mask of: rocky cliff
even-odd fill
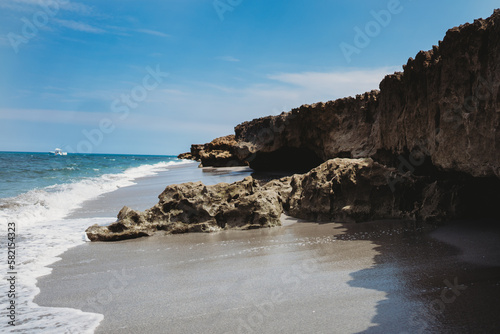
[[[249,162],[253,169],[282,169],[287,166],[299,169],[307,169],[334,157],[349,157],[353,158],[370,157],[377,161],[394,166],[399,164],[399,156],[407,157],[412,151],[429,158],[427,163],[440,170],[466,173],[473,176],[500,176],[500,89],[500,10],[496,10],[490,18],[478,20],[449,30],[443,40],[431,50],[418,53],[415,59],[410,58],[403,71],[387,76],[380,84],[380,91],[373,91],[354,97],[310,105],[304,105],[290,112],[242,123],[235,128],[238,157]]]
[[[168,186],[160,196],[158,204],[142,213],[123,207],[116,222],[108,226],[90,226],[86,232],[90,240],[109,241],[147,236],[157,232],[172,233],[211,231],[229,228],[246,229],[280,225],[280,215],[285,212],[295,217],[323,221],[364,221],[389,218],[436,221],[467,217],[500,217],[500,10],[496,10],[490,18],[450,29],[440,45],[409,60],[403,71],[387,76],[380,84],[380,90],[324,103],[302,106],[287,113],[262,118],[240,124],[235,129],[236,136],[221,137],[205,145],[193,145],[190,155],[182,156],[200,160],[204,166],[224,166],[247,162],[256,170],[295,170],[303,173],[267,182],[260,182],[250,177],[235,183],[206,186],[199,182]]]
[[[294,217],[317,221],[358,222],[380,219],[406,219],[426,221],[437,221],[467,216],[479,217],[486,213],[498,214],[499,194],[481,193],[477,196],[470,196],[475,191],[462,182],[458,183],[447,180],[436,181],[428,177],[402,173],[396,169],[387,167],[368,158],[360,159],[337,158],[328,161],[304,174],[297,174],[261,184],[251,177],[231,184],[223,183],[206,187],[200,182],[168,186],[160,196],[158,204],[142,213],[125,207],[119,212],[117,221],[108,226],[93,225],[85,231],[91,241],[111,241],[135,238],[160,233],[210,232],[225,229],[249,229],[281,225],[280,216],[285,212]],[[398,180],[392,186],[387,183],[389,175]],[[486,212],[483,207],[495,208],[495,212]],[[492,187],[499,188],[498,183]]]
[[[201,162],[200,168],[205,166],[219,167],[245,166],[248,164],[238,158],[236,154],[236,145],[237,143],[234,135],[229,135],[217,138],[206,144],[195,144],[191,146],[190,152],[179,154],[178,159],[187,159],[199,161]]]

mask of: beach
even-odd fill
[[[381,221],[358,224],[318,223],[297,220],[283,215],[281,227],[257,230],[165,235],[111,243],[87,243],[70,249],[60,256],[62,260],[50,265],[52,273],[37,279],[40,292],[35,301],[39,306],[72,308],[104,316],[94,333],[430,333],[492,333],[500,328],[498,300],[500,296],[500,233],[497,222],[459,222],[441,227],[402,221]],[[123,205],[142,210],[155,204],[157,196],[168,183],[200,180],[206,183],[229,182],[245,177],[250,171],[243,169],[200,169],[190,165],[136,180],[136,185],[122,188],[85,203],[72,213],[72,218],[114,216]],[[80,333],[77,326],[64,329],[66,333]]]

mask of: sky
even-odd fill
[[[443,0],[439,1],[385,0],[336,1],[332,0],[105,0],[0,0],[0,151],[45,152],[60,148],[71,153],[104,153],[176,155],[189,150],[191,144],[209,142],[214,138],[233,133],[234,127],[241,122],[290,110],[301,105],[359,94],[377,88],[384,76],[397,71],[421,50],[429,50],[441,40],[449,28],[491,15],[500,6],[497,1]]]

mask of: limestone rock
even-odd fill
[[[188,159],[200,161],[202,167],[223,167],[244,166],[248,165],[235,155],[235,149],[236,141],[234,135],[227,135],[229,136],[220,137],[215,139],[209,143],[200,145],[198,144],[191,146],[191,152],[181,154],[177,157],[180,159]]]
[[[462,172],[477,177],[500,177],[500,65],[500,10],[496,10],[490,18],[478,20],[449,30],[443,40],[431,50],[419,52],[414,59],[410,58],[402,71],[388,76],[380,83],[380,90],[324,103],[303,106],[277,116],[269,116],[240,124],[235,129],[237,144],[236,153],[240,159],[245,160],[256,170],[283,169],[282,160],[292,168],[295,163],[299,169],[310,169],[329,159],[338,157],[347,158],[370,158],[394,167],[398,165],[398,156],[407,155],[416,150],[423,152],[429,157],[430,164],[440,171]]]
[[[405,219],[438,221],[447,218],[453,218],[456,214],[455,209],[459,202],[456,191],[439,183],[430,181],[425,177],[418,177],[409,173],[403,174],[393,168],[389,168],[378,163],[369,158],[355,159],[335,158],[324,163],[305,174],[295,175],[291,178],[291,190],[287,201],[288,212],[291,216],[316,221],[359,222],[380,219]]]
[[[298,174],[261,184],[251,177],[231,184],[223,183],[207,186],[199,182],[168,186],[160,196],[158,204],[143,212],[138,212],[125,207],[118,213],[118,221],[108,226],[92,226],[86,231],[90,240],[110,241],[147,236],[159,231],[166,233],[209,232],[224,229],[247,229],[277,226],[281,224],[280,215],[285,212],[294,217],[320,221],[356,222],[377,219],[413,219],[434,221],[459,216],[459,208],[476,205],[463,195],[469,193],[468,189],[453,182],[449,183],[433,181],[427,177],[417,176],[384,166],[369,158],[359,159],[336,158],[328,161],[305,174]],[[480,202],[485,200],[479,197]]]
[[[281,225],[280,218],[283,211],[281,193],[271,188],[262,187],[250,176],[241,181],[230,184],[222,183],[215,185],[207,186],[199,182],[168,186],[159,197],[159,203],[150,209],[143,212],[134,211],[127,207],[123,208],[118,215],[118,220],[108,226],[93,225],[87,229],[87,236],[92,241],[112,241],[147,236],[159,231],[166,233],[207,232],[230,228],[237,229],[249,229]]]

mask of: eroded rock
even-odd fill
[[[280,218],[283,211],[281,191],[277,190],[272,187],[260,186],[252,177],[248,177],[243,180],[231,184],[223,183],[207,186],[199,182],[168,186],[159,197],[159,201],[157,205],[143,212],[134,211],[127,207],[123,208],[118,215],[118,221],[108,226],[102,226],[94,225],[86,230],[88,238],[93,241],[112,241],[150,235],[158,231],[167,233],[204,232],[217,231],[223,229],[250,229],[264,227],[270,227],[280,225]]]
[[[235,129],[237,144],[236,152],[240,159],[248,161],[251,167],[257,170],[281,169],[280,161],[286,158],[293,169],[293,161],[300,163],[304,160],[293,158],[300,155],[319,158],[311,163],[314,167],[327,160],[338,157],[351,158],[370,158],[388,165],[397,166],[399,155],[407,155],[416,150],[426,153],[435,169],[445,171],[466,173],[475,177],[500,177],[500,65],[500,18],[500,9],[487,19],[482,19],[449,30],[443,40],[431,50],[419,52],[414,59],[409,59],[403,71],[387,76],[380,84],[380,90],[324,103],[305,105],[277,116],[269,116],[240,124]],[[272,160],[272,156],[281,158]],[[283,156],[288,151],[288,158]]]
[[[235,153],[236,145],[235,135],[230,135],[217,138],[206,144],[196,144],[191,146],[191,152],[181,154],[177,157],[180,159],[186,159],[195,160],[201,162],[200,167],[223,167],[244,166],[248,165],[238,158]]]
[[[409,173],[403,174],[395,169],[384,166],[369,158],[359,159],[336,158],[328,161],[305,174],[299,174],[271,181],[262,185],[251,177],[231,184],[223,183],[207,186],[199,182],[168,186],[160,196],[158,204],[142,213],[125,207],[118,213],[118,221],[108,226],[91,226],[86,233],[91,241],[110,241],[150,235],[159,231],[166,233],[209,232],[224,229],[249,229],[265,227],[279,226],[281,213],[285,212],[294,217],[318,221],[357,222],[378,219],[413,219],[434,221],[456,216],[460,202],[461,186],[451,183],[433,181],[426,177],[416,176]],[[388,181],[393,177],[397,177],[397,182],[391,187]]]

